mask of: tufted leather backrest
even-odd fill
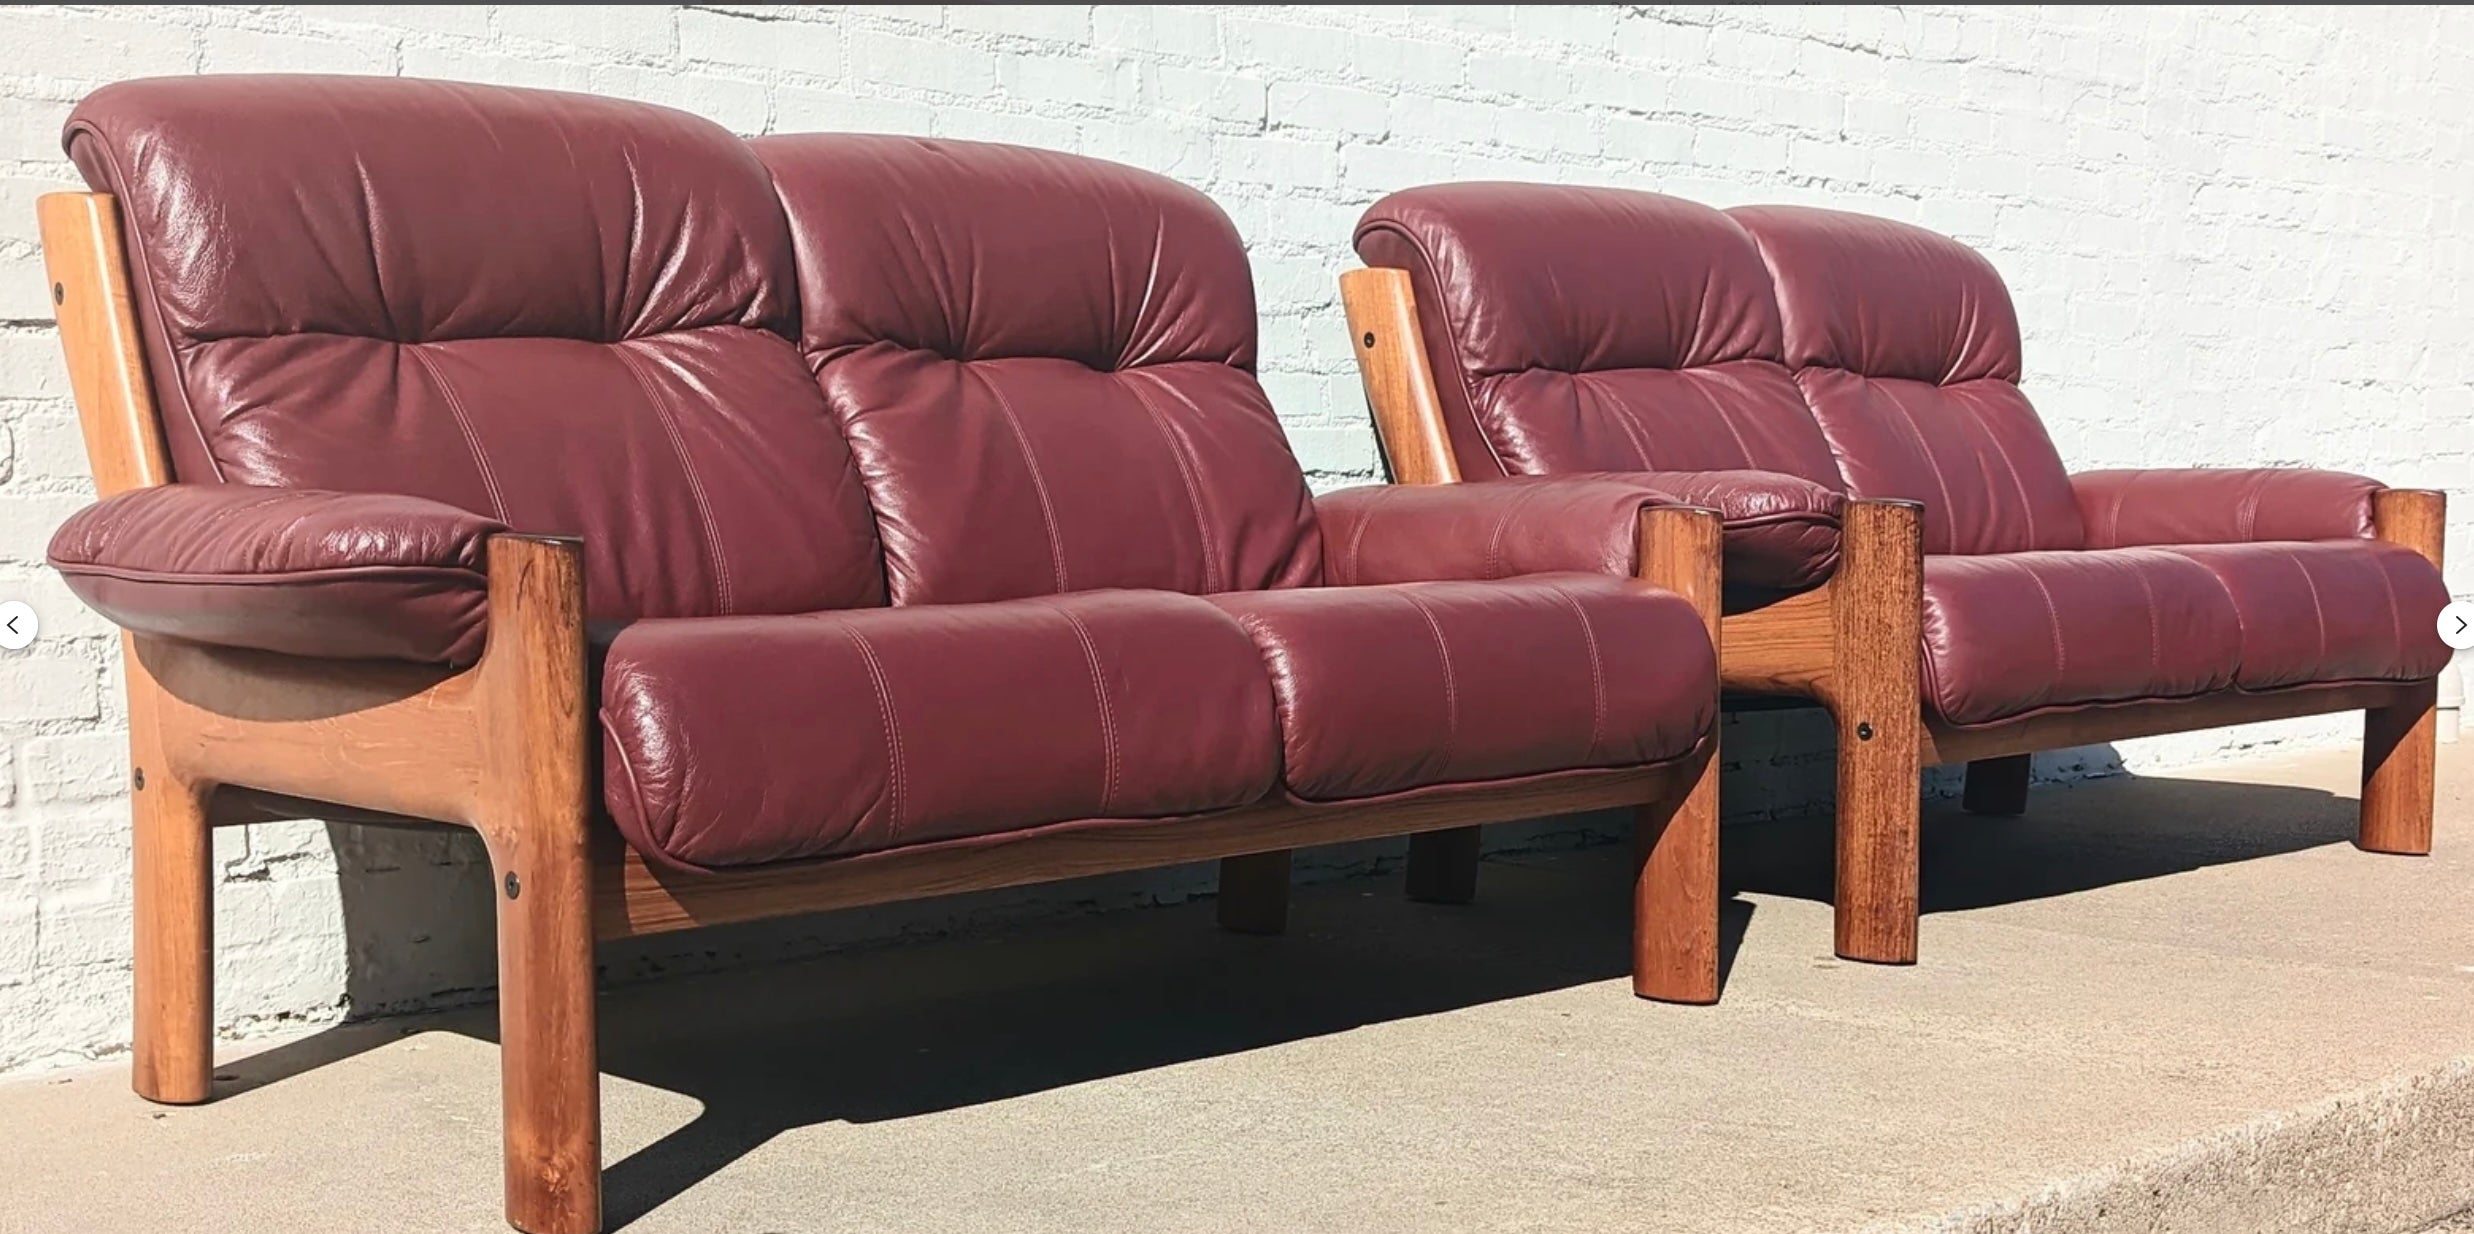
[[[234,76],[131,81],[96,91],[73,112],[67,148],[93,187],[118,197],[149,366],[178,480],[413,494],[491,515],[520,531],[584,536],[590,615],[596,619],[785,612],[882,603],[883,585],[869,513],[850,456],[790,338],[796,315],[790,241],[765,173],[739,140],[709,122],[666,108],[571,94],[386,78]]]
[[[1779,299],[1787,360],[1854,496],[1909,499],[1924,503],[1923,546],[1926,553],[1986,554],[2084,546],[2082,520],[2065,470],[2044,428],[2020,389],[2020,335],[2012,302],[1997,272],[1974,250],[1921,228],[1865,215],[1800,207],[1746,207],[1728,211],[1756,240]]]
[[[877,517],[895,604],[968,602],[1112,587],[1160,588],[1197,594],[1310,584],[1319,578],[1320,544],[1304,479],[1253,371],[1256,339],[1251,271],[1231,222],[1203,195],[1150,173],[1074,155],[989,144],[882,136],[823,134],[761,138],[751,144],[773,174],[796,244],[806,359],[853,448]]]
[[[1466,476],[1596,471],[1768,469],[1840,488],[1838,469],[1782,363],[1781,327],[1765,269],[1749,235],[1719,211],[1678,199],[1639,191],[1516,183],[1462,183],[1392,193],[1368,209],[1356,229],[1356,249],[1369,265],[1408,271],[1458,463]]]

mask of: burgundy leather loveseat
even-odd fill
[[[591,1231],[601,1218],[592,949],[597,938],[1218,857],[1227,925],[1279,929],[1290,846],[1617,805],[1639,806],[1648,856],[1637,897],[1636,988],[1651,997],[1715,998],[1716,517],[1625,481],[1573,481],[1532,519],[1358,491],[1313,499],[1257,383],[1251,275],[1230,222],[1202,196],[1152,175],[1071,155],[890,137],[779,137],[750,145],[681,112],[584,96],[389,79],[262,77],[126,82],[76,108],[67,146],[94,191],[42,201],[47,259],[101,500],[60,528],[50,555],[75,592],[127,631],[136,852],[136,1089],[161,1102],[211,1095],[211,826],[278,816],[462,825],[480,833],[497,874],[509,1220],[529,1232]],[[1426,550],[1484,516],[1529,577],[1451,582],[1455,556]]]
[[[1720,211],[1641,191],[1477,182],[1404,190],[1370,207],[1356,233],[1367,268],[1344,276],[1353,333],[1388,456],[1403,480],[1426,482],[1592,474],[1670,490],[1725,511],[1729,605],[1721,636],[1722,677],[1730,689],[1811,694],[1837,711],[1840,746],[1838,950],[1871,961],[1915,958],[1916,763],[1968,762],[1967,807],[1982,813],[2021,811],[2030,751],[2320,711],[2367,711],[2361,846],[2377,851],[2425,853],[2430,840],[2433,681],[2450,654],[2436,637],[2442,496],[2324,471],[2165,470],[2068,474],[2022,390],[2019,327],[2005,285],[1981,255],[1927,230],[1863,215],[1783,206]],[[1793,591],[1833,568],[1830,623]],[[1845,529],[1834,563],[1823,528],[1835,508]]]

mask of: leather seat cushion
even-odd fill
[[[2186,556],[2153,548],[1966,556],[1929,555],[1924,562],[1922,687],[1926,703],[1942,720],[1961,726],[1994,722],[2042,710],[2130,700],[2184,698],[2225,688],[2234,682],[2244,634],[2234,601],[2212,571]]]
[[[2241,623],[2241,653],[2235,681],[2242,688],[2257,690],[2315,682],[2422,679],[2437,675],[2452,653],[2437,637],[2436,618],[2451,598],[2438,570],[2411,549],[2370,539],[2177,546],[2167,550],[2208,568],[2229,593]]]
[[[1220,595],[1208,601],[1235,617],[1260,648],[1277,694],[1287,786],[1295,796],[1313,801],[1364,798],[1440,784],[1501,779],[1558,771],[1648,764],[1686,755],[1715,721],[1715,659],[1697,614],[1680,598],[1619,579],[1558,574],[1488,582],[1437,582]]]
[[[1237,622],[1205,601],[1167,592],[1107,591],[989,603],[764,617],[641,621],[619,632],[609,646],[601,694],[606,805],[624,833],[649,856],[680,867],[711,868],[840,855],[1013,831],[1066,820],[1170,816],[1244,805],[1268,796],[1278,780],[1279,730],[1260,654]]]

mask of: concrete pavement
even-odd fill
[[[604,1003],[608,1192],[613,1223],[637,1234],[839,1231],[1848,1231],[2402,1234],[2474,1204],[2474,747],[2444,747],[2439,855],[2403,860],[2351,849],[2353,751],[2035,792],[2027,818],[1991,821],[1930,809],[1923,965],[1889,970],[1830,958],[1826,821],[1731,829],[1726,840],[1731,961],[1722,1005],[1697,1010],[1637,1003],[1624,985],[1625,846],[1488,861],[1476,906],[1406,904],[1395,876],[1302,888],[1283,938],[1219,934],[1207,903],[1141,910],[614,991]],[[495,1062],[488,1012],[347,1027],[227,1062],[220,1100],[195,1109],[155,1109],[129,1095],[119,1065],[0,1083],[0,1232],[384,1230],[396,1234],[499,1230]]]

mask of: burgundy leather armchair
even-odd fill
[[[457,825],[479,833],[497,874],[508,1219],[535,1234],[593,1231],[601,1221],[593,951],[597,939],[1200,859],[1222,858],[1221,922],[1259,932],[1284,922],[1288,847],[1623,805],[1638,808],[1647,855],[1636,893],[1635,990],[1697,1002],[1717,996],[1714,772],[1719,520],[1651,485],[1599,479],[1538,485],[1535,509],[1359,492],[1312,499],[1254,374],[1251,274],[1230,222],[1202,196],[1156,176],[1069,155],[912,138],[780,137],[753,143],[671,110],[583,96],[393,79],[270,77],[140,81],[103,89],[76,108],[67,145],[95,192],[43,199],[45,250],[101,500],[59,530],[51,558],[76,593],[127,631],[134,794],[137,1091],[160,1102],[211,1096],[211,826],[278,816]],[[1430,549],[1436,536],[1486,525],[1499,551],[1479,563]]]
[[[2433,681],[2449,654],[2436,637],[2442,496],[2316,470],[2161,470],[2067,474],[2020,386],[2020,334],[2006,288],[1983,257],[1941,236],[1883,219],[1812,209],[1756,206],[1723,213],[1648,193],[1541,185],[1467,184],[1407,190],[1370,208],[1356,237],[1369,266],[1341,280],[1369,398],[1394,472],[1411,483],[1629,470],[1637,481],[1684,493],[1729,515],[1720,672],[1729,689],[1807,694],[1832,707],[1840,724],[1838,951],[1855,959],[1914,959],[1917,763],[1967,762],[1966,807],[1996,815],[2024,810],[2030,751],[2261,719],[2355,709],[2366,711],[2362,848],[2418,854],[2430,846]],[[1741,524],[1750,496],[1801,484],[1844,502],[1835,561],[1811,542],[1798,550],[1839,597],[1826,622],[1778,574],[1780,559]],[[1740,479],[1747,467],[1779,473],[1769,491]],[[1653,473],[1704,469],[1698,489]]]

